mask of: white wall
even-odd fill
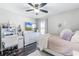
[[[24,26],[23,28],[24,25],[24,23],[26,20],[27,22],[29,18],[23,15],[12,12],[5,9],[0,8],[0,24],[10,22],[10,23],[15,25],[16,26],[21,25],[21,26],[24,30]],[[32,22],[35,23],[35,20],[33,18]]]
[[[49,33],[58,34],[60,33],[62,29],[67,28],[69,28],[73,30],[73,31],[78,30],[79,30],[79,9],[74,10],[70,11],[69,11],[58,14],[53,16],[53,15],[48,18],[48,31]],[[58,25],[61,24],[63,25],[59,28]]]

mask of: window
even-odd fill
[[[40,29],[41,34],[45,34],[45,20],[41,20],[40,26],[41,24]]]

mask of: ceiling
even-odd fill
[[[23,15],[27,17],[38,18],[44,17],[48,17],[49,15],[52,16],[50,15],[55,15],[59,13],[60,13],[71,10],[78,9],[79,7],[79,3],[49,3],[45,6],[40,9],[43,9],[48,10],[48,13],[39,12],[39,15],[36,15],[34,11],[28,12],[24,11],[29,9],[33,8],[26,3],[0,3],[0,8],[4,8],[5,9],[13,12],[16,13]]]

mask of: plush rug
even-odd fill
[[[48,53],[42,52],[38,50],[37,50],[32,53],[27,56],[50,56]]]

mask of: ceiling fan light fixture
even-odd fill
[[[38,9],[34,9],[35,14],[36,13],[39,13],[41,11]]]
[[[34,11],[36,15],[38,15],[40,11],[41,12],[48,13],[48,11],[43,9],[39,9],[43,7],[48,3],[28,3],[29,5],[33,7],[33,9],[26,10],[27,12],[32,11]]]

